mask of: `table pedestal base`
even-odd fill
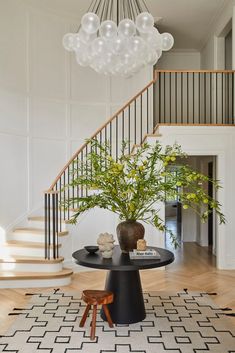
[[[109,307],[111,317],[113,322],[117,324],[129,324],[139,322],[145,319],[146,315],[145,311],[144,302],[139,271],[110,271],[107,276],[105,289],[114,293],[114,302],[108,305]],[[101,315],[102,319],[106,320],[106,318],[103,311],[101,311]]]

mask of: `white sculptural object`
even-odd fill
[[[98,238],[97,241],[98,246],[99,244],[99,249],[101,253],[103,258],[111,258],[113,254],[114,243],[115,241],[112,234],[106,233],[101,233]]]

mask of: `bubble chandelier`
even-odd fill
[[[84,67],[89,66],[98,73],[106,75],[115,75],[129,77],[141,70],[144,66],[151,65],[155,65],[161,56],[163,51],[167,51],[171,49],[174,43],[174,39],[170,33],[160,33],[154,25],[154,18],[150,13],[144,0],[93,0],[87,12],[82,18],[78,31],[75,33],[67,33],[63,38],[63,45],[65,49],[71,52],[75,52],[77,63]]]

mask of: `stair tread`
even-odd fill
[[[53,259],[53,258],[49,260],[42,257],[35,257],[25,256],[11,255],[13,256],[8,256],[0,258],[0,263],[56,263],[63,262],[64,258],[62,257],[56,258],[58,259]]]
[[[14,233],[17,232],[33,232],[41,234],[44,233],[44,229],[40,228],[28,227],[17,227],[19,228],[15,228],[13,231]]]
[[[44,216],[29,216],[28,219],[30,221],[40,222],[44,222],[45,218]],[[67,223],[67,221],[61,220],[61,223]]]
[[[4,271],[0,271],[0,280],[6,280],[33,279],[31,280],[38,279],[45,279],[56,278],[65,277],[69,276],[73,274],[73,271],[70,269],[64,268],[63,270],[56,272],[24,272]]]
[[[29,242],[14,240],[9,240],[1,245],[4,247],[4,246],[7,247],[15,246],[22,247],[29,247],[43,248],[45,247],[44,243],[33,242]],[[59,247],[61,247],[61,244],[56,245]],[[51,246],[52,248],[52,245]]]
[[[41,228],[27,227],[18,227],[20,228],[15,228],[13,231],[13,233],[27,233],[44,234],[45,232],[45,230]],[[66,231],[62,231],[57,234],[60,236],[66,235],[70,232]]]

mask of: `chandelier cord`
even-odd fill
[[[137,17],[137,13],[135,13],[133,2],[132,0],[130,3],[130,6],[133,18],[136,18]]]
[[[116,21],[118,26],[120,21],[126,18],[130,18],[134,21],[139,14],[144,11],[149,12],[149,10],[145,1],[146,0],[93,0],[87,11],[87,12],[91,12],[96,14],[100,17],[101,21],[107,19],[114,20],[114,14],[116,9]]]
[[[93,0],[90,6],[87,11],[87,12],[91,12],[89,11],[94,12],[98,2],[100,1],[98,0]]]
[[[101,6],[102,2],[102,0],[98,0],[98,2],[97,6],[95,6],[92,12],[97,14],[98,12],[99,14],[99,10]]]
[[[134,6],[136,15],[137,15],[139,11],[138,6],[136,1],[134,1]]]
[[[143,6],[145,7],[146,11],[150,13],[150,12],[145,0],[142,0]]]

